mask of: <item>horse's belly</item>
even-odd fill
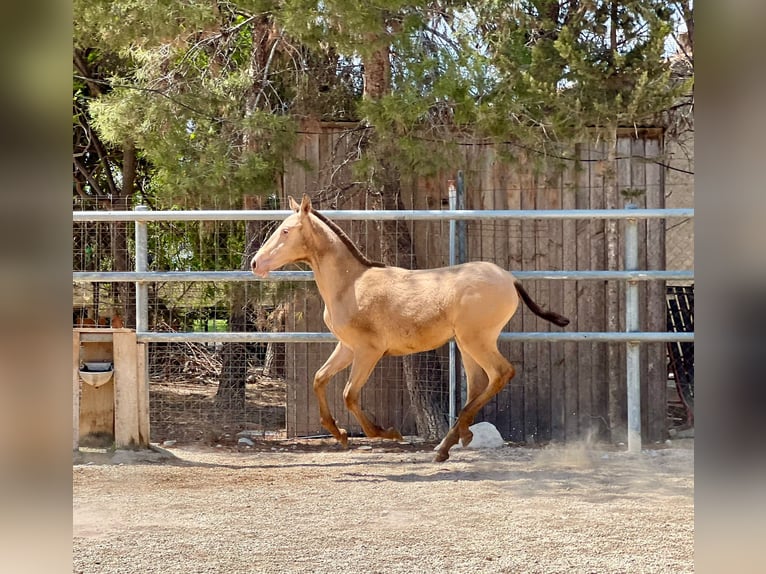
[[[455,334],[450,324],[443,320],[437,320],[429,323],[407,323],[403,322],[388,330],[385,337],[387,344],[387,354],[394,355],[404,355],[412,353],[426,351],[437,348],[443,345]]]

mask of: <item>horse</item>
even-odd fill
[[[469,427],[482,407],[505,386],[515,373],[514,367],[499,353],[497,337],[519,307],[519,298],[538,316],[563,328],[570,322],[565,316],[540,308],[511,273],[490,262],[471,262],[449,267],[413,270],[388,265],[368,259],[338,225],[313,208],[309,197],[305,193],[299,205],[291,196],[288,203],[293,211],[261,246],[251,260],[251,271],[261,278],[289,263],[304,262],[310,266],[325,306],[323,316],[326,325],[339,341],[327,360],[314,375],[313,384],[319,407],[321,424],[346,448],[348,444],[348,432],[337,425],[330,411],[326,396],[326,385],[335,374],[351,365],[351,371],[343,393],[345,405],[358,421],[367,437],[402,441],[402,435],[394,428],[384,429],[372,422],[360,407],[359,395],[377,362],[385,355],[399,356],[436,349],[454,337],[461,354],[467,380],[467,400],[455,422],[436,448],[435,462],[449,459],[449,449],[460,441],[465,448],[473,439]]]

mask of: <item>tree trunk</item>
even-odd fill
[[[418,436],[430,440],[438,439],[447,432],[448,394],[444,392],[446,387],[441,375],[443,371],[440,358],[434,350],[402,357],[404,379],[415,417]],[[381,244],[382,263],[411,269],[417,269],[417,260],[408,226],[404,220],[378,222]],[[401,198],[399,173],[395,166],[384,160],[378,197],[380,208],[386,210],[400,210],[404,208]]]
[[[276,38],[269,15],[263,14],[251,22],[252,40],[251,57],[249,62],[251,85],[245,98],[245,114],[249,115],[264,107],[267,100],[261,97],[265,82],[268,78],[270,57]],[[245,409],[245,387],[247,375],[247,344],[231,343],[222,345],[222,368],[215,402],[222,408],[235,409]],[[229,322],[229,330],[233,332],[245,332],[247,325],[247,299],[246,284],[232,284],[230,295],[231,304]],[[249,263],[260,242],[263,226],[262,222],[247,223],[246,230],[245,247],[241,264],[241,270],[250,270]],[[260,196],[244,196],[243,209],[260,209],[262,205]],[[256,151],[261,143],[246,132],[242,138],[244,147]]]
[[[403,374],[410,401],[414,410],[418,435],[427,439],[441,438],[448,428],[446,414],[448,410],[445,387],[441,379],[440,359],[434,350],[423,354],[403,356]],[[373,174],[370,191],[379,209],[400,210],[404,208],[401,198],[401,180],[399,171],[393,162],[388,159],[396,153],[395,146],[378,141],[371,144],[379,147],[375,150],[379,159],[377,174]],[[378,222],[381,245],[381,260],[386,264],[412,269],[417,268],[417,262],[408,225],[403,221]],[[368,39],[371,45],[377,46],[369,57],[364,60],[364,98],[374,100],[381,98],[390,91],[390,66],[389,47],[381,44],[379,35],[369,35]]]

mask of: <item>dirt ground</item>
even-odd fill
[[[81,573],[416,573],[693,573],[694,506],[693,439],[676,440],[662,448],[648,449],[635,456],[607,447],[576,445],[532,449],[507,446],[496,450],[453,449],[449,461],[434,464],[432,445],[354,440],[350,449],[344,452],[330,441],[275,441],[258,443],[253,447],[173,447],[170,461],[157,454],[145,457],[120,452],[114,457],[86,453],[73,467],[73,542],[74,572]]]

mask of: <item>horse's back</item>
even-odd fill
[[[465,332],[499,331],[518,308],[518,295],[514,286],[514,278],[509,272],[490,262],[470,262],[456,266],[421,270],[409,270],[393,267],[370,269],[361,283],[357,285],[356,301],[366,320],[376,326],[380,334],[386,333],[394,339],[402,340],[416,338],[435,346],[447,340],[460,328]]]

